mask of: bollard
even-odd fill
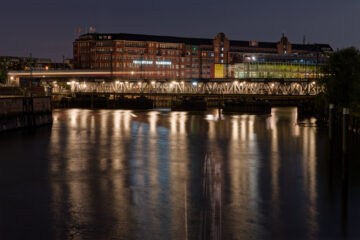
[[[332,140],[333,138],[334,133],[335,117],[335,106],[334,104],[330,104],[329,107],[329,139]]]
[[[348,146],[349,130],[349,123],[350,117],[349,112],[349,108],[343,108],[343,114],[342,131],[342,149],[344,153],[346,153],[348,149],[347,150]]]

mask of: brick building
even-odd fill
[[[281,61],[302,64],[317,64],[327,60],[326,59],[333,49],[327,44],[293,44],[284,36],[277,42],[240,41],[228,39],[224,33],[219,33],[214,39],[192,38],[129,34],[90,33],[79,36],[73,43],[74,65],[75,69],[87,69],[112,71],[118,73],[125,77],[148,79],[190,79],[213,78],[229,78],[234,77],[230,71],[232,65],[240,63],[253,62]]]

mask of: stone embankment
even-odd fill
[[[51,99],[48,97],[0,97],[0,132],[17,129],[34,127],[43,125],[52,124],[52,112]]]

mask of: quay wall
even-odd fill
[[[51,99],[48,97],[9,97],[5,98],[0,98],[0,132],[11,130],[33,127],[50,124],[52,123],[52,112]]]

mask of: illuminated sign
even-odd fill
[[[224,69],[223,64],[215,64],[215,78],[224,78]]]
[[[136,64],[153,64],[153,61],[149,60],[133,60],[133,63]],[[172,64],[171,61],[156,61],[155,63],[158,65],[170,65]]]
[[[171,61],[156,61],[156,64],[159,65],[171,65]]]
[[[153,61],[145,60],[133,60],[133,63],[136,64],[153,64]]]

